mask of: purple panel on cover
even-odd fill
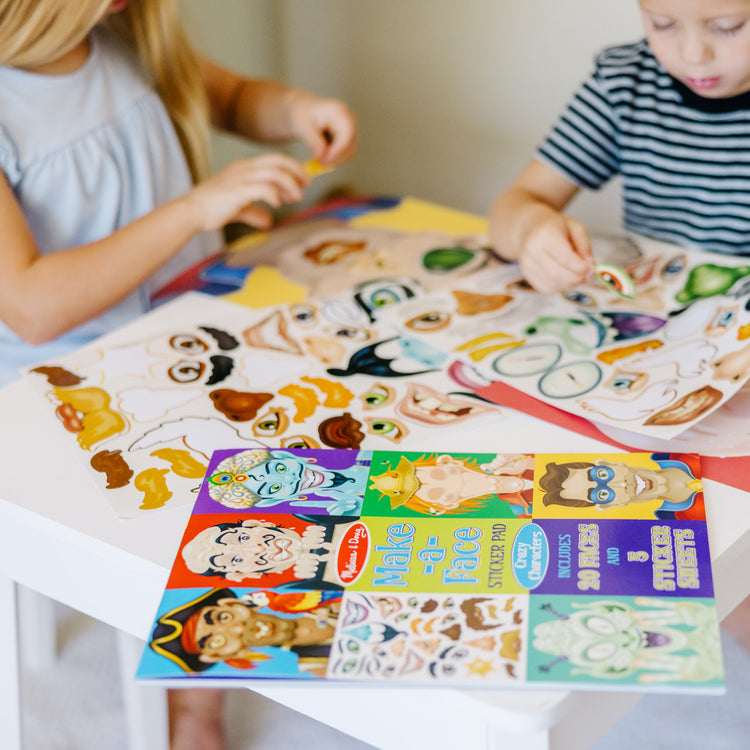
[[[706,524],[701,521],[608,519],[584,520],[537,519],[536,523],[543,528],[549,547],[549,564],[543,580],[532,592],[548,594],[594,594],[602,596],[617,595],[713,597],[713,589]]]
[[[271,457],[299,459],[295,463],[301,467],[302,462],[313,469],[322,469],[326,474],[326,481],[316,488],[309,487],[282,501],[269,505],[257,505],[241,510],[245,513],[261,512],[265,514],[288,513],[301,514],[328,515],[330,507],[345,495],[350,496],[357,505],[344,511],[339,507],[333,510],[333,515],[358,515],[361,504],[361,497],[364,493],[372,454],[372,450],[284,449],[269,449]],[[201,486],[193,513],[212,513],[231,512],[236,515],[238,509],[226,506],[212,499],[209,493],[209,478],[225,471],[232,458],[244,454],[244,450],[218,450],[213,453],[205,479]]]

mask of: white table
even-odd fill
[[[111,625],[120,631],[121,663],[125,671],[123,684],[133,750],[164,750],[167,741],[163,689],[137,686],[131,678],[143,642],[147,639],[188,514],[189,505],[157,511],[148,517],[125,521],[117,518],[86,472],[74,447],[58,429],[27,384],[20,381],[0,390],[0,583],[0,605],[6,616],[0,619],[0,745],[5,750],[20,749],[17,667],[18,641],[14,624],[15,584],[19,583]],[[610,692],[559,692],[393,687],[358,687],[318,684],[311,686],[292,681],[271,681],[254,685],[253,690],[384,750],[424,747],[446,750],[458,747],[536,750],[581,750],[597,739],[641,697],[637,694]],[[719,616],[724,618],[750,591],[750,579],[742,572],[750,555],[750,504],[748,494],[711,481],[704,482]],[[415,445],[414,449],[531,452],[612,452],[612,447],[503,408],[503,416],[494,424],[435,437],[433,443]],[[33,633],[33,628],[24,622],[23,634]]]

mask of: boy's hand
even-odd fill
[[[582,224],[558,212],[550,212],[543,222],[534,225],[523,240],[523,251],[520,256],[519,263],[525,278],[534,288],[541,292],[548,293],[564,291],[584,282],[593,271],[594,265],[588,233]]]
[[[289,92],[289,107],[291,127],[296,136],[307,145],[313,156],[325,165],[329,165],[349,160],[355,155],[357,146],[357,127],[355,118],[347,106],[339,100],[321,98],[300,89],[294,89]]]

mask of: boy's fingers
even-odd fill
[[[585,265],[581,270],[590,269],[594,266],[591,246],[589,236],[585,227],[581,224],[571,220],[568,224],[568,232],[572,248]]]

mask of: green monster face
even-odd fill
[[[726,293],[738,280],[750,274],[750,266],[726,267],[713,264],[701,264],[691,269],[683,289],[674,296],[679,303],[689,304],[697,299],[710,297]]]
[[[573,613],[566,620],[556,620],[539,624],[534,629],[534,647],[546,653],[565,656],[570,663],[580,667],[585,673],[602,678],[621,678],[636,671],[634,663],[643,646],[644,636],[633,616],[632,610],[624,603],[601,601],[588,606],[584,609]]]

